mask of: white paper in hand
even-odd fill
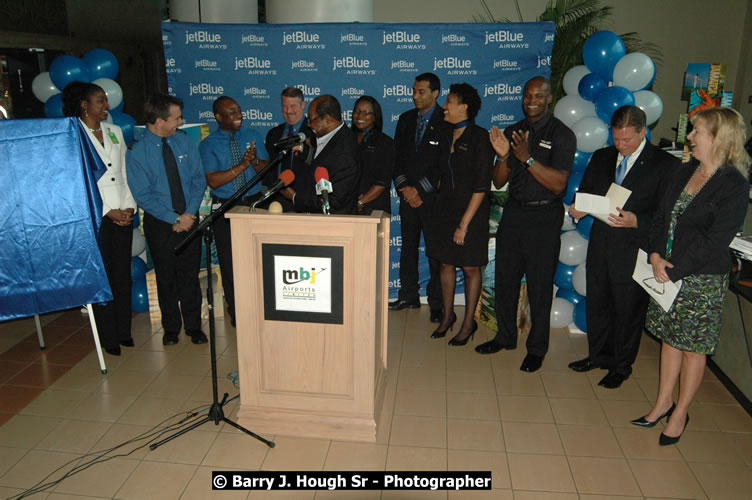
[[[653,272],[652,265],[648,263],[648,257],[646,252],[640,249],[638,253],[632,277],[661,307],[666,312],[668,312],[676,298],[682,285],[682,280],[675,282],[669,281],[665,283],[660,283],[656,281]]]
[[[623,208],[631,194],[630,190],[613,182],[608,191],[604,197],[582,193],[586,199],[585,203],[595,203],[591,210],[584,209],[580,209],[578,205],[578,200],[580,193],[576,193],[575,205],[575,209],[587,212],[594,217],[608,224],[608,218],[609,214],[619,215],[616,207]],[[607,207],[602,200],[598,200],[594,201],[593,198],[607,199],[608,205]]]

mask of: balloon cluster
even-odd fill
[[[72,81],[89,82],[96,84],[104,90],[107,97],[110,109],[107,121],[118,125],[122,130],[126,144],[130,144],[133,140],[136,123],[132,117],[122,111],[123,105],[123,95],[122,90],[118,83],[114,81],[119,71],[119,65],[114,55],[106,49],[97,48],[86,53],[82,59],[69,55],[63,55],[56,58],[50,66],[49,72],[42,72],[35,77],[32,82],[32,91],[36,98],[45,104],[45,117],[63,117],[62,89]]]
[[[661,117],[663,106],[660,97],[647,89],[652,85],[656,74],[656,67],[650,56],[637,52],[627,54],[623,40],[613,31],[598,31],[586,40],[583,50],[584,65],[574,66],[564,76],[563,85],[566,96],[559,100],[553,114],[575,132],[577,148],[564,199],[567,205],[572,203],[593,152],[613,142],[610,125],[612,115],[619,108],[626,105],[636,105],[646,113],[648,126],[654,123]],[[593,222],[592,216],[586,216],[575,226],[568,214],[565,214],[565,222],[562,228],[559,262],[553,282],[558,288],[551,309],[551,327],[562,328],[573,322],[580,330],[587,331],[586,312],[586,260],[588,240]],[[649,128],[646,136],[650,139]]]
[[[647,125],[651,125],[659,119],[663,111],[663,103],[658,95],[647,89],[652,85],[656,74],[656,66],[650,57],[640,52],[627,53],[622,39],[613,31],[599,31],[590,36],[583,47],[583,58],[585,65],[574,66],[563,77],[563,87],[566,95],[558,101],[553,113],[576,134],[577,154],[568,184],[564,202],[571,205],[591,154],[607,144],[614,144],[610,129],[611,116],[619,108],[626,105],[636,105],[646,113]],[[651,136],[648,129],[648,141]]]
[[[131,268],[131,307],[134,312],[147,312],[149,309],[149,304],[146,279],[146,273],[148,269],[145,258],[146,244],[145,238],[138,227],[138,215],[136,214],[133,221],[133,233],[131,255],[132,253]]]

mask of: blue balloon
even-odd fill
[[[595,102],[602,91],[603,91],[608,87],[608,83],[602,76],[597,73],[590,73],[582,77],[578,85],[578,92],[583,99],[593,102]]]
[[[646,136],[647,142],[652,142],[651,139],[652,134],[651,133],[651,129],[647,127],[646,128]]]
[[[124,100],[121,100],[120,104],[117,106],[113,108],[110,108],[109,111],[110,113],[117,112],[122,112],[124,105]]]
[[[572,266],[564,264],[560,261],[555,272],[554,280],[554,284],[561,289],[573,289],[572,278],[574,271],[577,266]]]
[[[76,57],[68,55],[63,55],[56,58],[49,67],[50,78],[57,88],[62,90],[70,83],[74,81],[87,82],[91,81],[88,69],[83,61]]]
[[[609,133],[607,141],[607,143],[609,146],[613,146],[614,145],[613,134],[612,128],[609,125]]]
[[[589,240],[591,229],[594,222],[594,218],[590,215],[588,215],[581,219],[577,224],[576,231],[584,238]]]
[[[115,111],[111,111],[110,113],[114,124],[118,125],[122,130],[126,145],[128,145],[132,143],[134,139],[134,130],[136,126],[136,121],[129,115],[125,113]]]
[[[614,68],[619,60],[626,54],[626,49],[623,41],[617,34],[611,31],[605,30],[596,32],[587,39],[583,48],[583,59],[587,68],[593,73],[597,73],[603,77],[607,82],[612,81]]]
[[[140,313],[149,311],[149,305],[147,287],[145,276],[143,278],[133,282],[131,288],[131,305],[132,311]]]
[[[45,116],[51,118],[64,116],[63,111],[62,93],[59,93],[52,96],[45,102],[44,106]]]
[[[555,297],[563,298],[571,303],[576,306],[580,301],[584,300],[584,296],[583,296],[578,293],[573,289],[559,288],[556,293]]]
[[[136,210],[132,218],[132,227],[134,228],[138,228],[140,223],[140,219],[138,210]]]
[[[570,175],[568,181],[566,193],[563,199],[565,204],[570,205],[574,200],[575,195],[578,189],[584,175],[585,171],[583,168],[583,170],[575,171],[570,172]]]
[[[141,258],[137,256],[133,256],[131,262],[131,278],[133,283],[140,280],[145,280],[145,274],[147,270],[145,262]]]
[[[586,304],[587,300],[585,297],[580,302],[575,305],[573,316],[575,325],[582,331],[587,332]]]
[[[108,50],[100,48],[96,48],[86,53],[83,58],[83,61],[86,65],[92,81],[101,78],[106,78],[114,80],[118,73],[119,67],[116,57]]]
[[[613,86],[604,90],[599,96],[595,103],[596,114],[605,124],[610,124],[613,113],[622,106],[631,105],[635,104],[634,96],[631,91],[623,87]]]
[[[588,164],[589,160],[592,155],[592,152],[586,153],[588,152],[583,152],[579,150],[576,150],[573,163],[572,172],[579,171],[584,171]]]

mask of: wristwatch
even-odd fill
[[[525,161],[526,167],[527,168],[528,168],[534,164],[535,162],[534,158],[531,156]]]

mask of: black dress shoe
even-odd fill
[[[520,370],[526,372],[534,372],[538,370],[542,365],[543,358],[541,357],[530,354],[527,354],[523,361],[521,365]]]
[[[455,313],[453,311],[452,315],[452,319],[447,327],[442,331],[438,328],[431,334],[431,338],[442,338],[446,336],[447,331],[451,330],[457,319],[457,317]]]
[[[510,350],[514,350],[516,347],[516,345],[512,346],[508,346],[501,344],[497,343],[493,340],[491,340],[478,345],[475,347],[475,351],[481,354],[492,354],[500,351],[505,349]]]
[[[420,301],[418,298],[411,300],[398,299],[388,304],[389,309],[397,311],[402,309],[406,307],[410,309],[415,309],[420,308]]]
[[[681,434],[675,437],[667,436],[662,432],[659,437],[659,445],[664,446],[671,445],[676,443],[680,440],[681,436],[686,429],[687,425],[689,421],[689,415],[687,412],[685,423]]]
[[[175,332],[169,332],[164,334],[163,339],[163,345],[174,345],[179,343],[179,334]]]
[[[121,350],[119,346],[112,348],[107,348],[103,349],[109,354],[115,356],[120,356],[121,354]]]
[[[672,405],[665,413],[661,415],[654,421],[648,421],[644,416],[630,421],[631,424],[642,427],[651,428],[655,426],[659,421],[665,417],[670,417],[674,410],[677,404],[673,403]]]
[[[208,342],[208,339],[204,332],[200,330],[196,330],[198,331],[192,331],[187,333],[191,336],[191,340],[193,344],[204,344]]]
[[[587,372],[594,369],[600,368],[600,366],[593,363],[589,357],[576,361],[569,363],[568,366],[571,369],[576,372]]]
[[[431,309],[430,318],[430,322],[435,323],[440,323],[443,317],[443,310],[441,309]]]
[[[119,342],[121,346],[130,347],[134,347],[135,345],[133,339],[129,339],[127,340],[123,340],[119,341]]]
[[[609,371],[606,376],[605,376],[599,381],[598,385],[608,389],[614,389],[619,387],[622,385],[623,381],[627,379],[630,375],[624,375],[611,371]]]
[[[468,340],[474,337],[474,335],[478,328],[478,323],[473,319],[473,325],[470,332],[467,336],[462,339],[458,339],[461,332],[459,333],[453,338],[449,340],[448,345],[453,346],[463,346],[467,344]]]

